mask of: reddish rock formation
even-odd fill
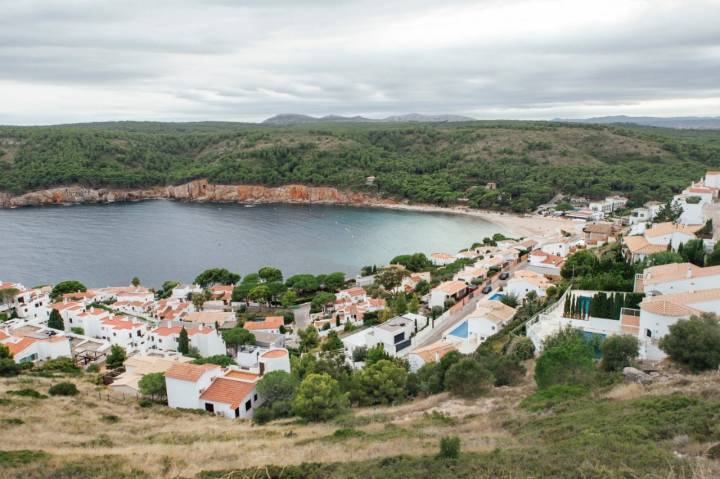
[[[379,198],[371,195],[328,187],[313,187],[301,185],[288,185],[277,187],[269,187],[250,185],[213,185],[204,180],[197,180],[182,185],[131,190],[102,188],[98,189],[76,186],[55,188],[37,191],[15,196],[0,192],[0,207],[14,207],[38,205],[93,203],[106,203],[132,201],[147,199],[171,199],[196,202],[266,203],[335,204],[362,205],[396,204],[395,201]]]

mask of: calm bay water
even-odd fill
[[[191,204],[167,201],[147,201],[138,203],[57,207],[34,207],[0,211],[0,280],[19,281],[29,286],[68,279],[78,279],[90,286],[98,287],[128,283],[133,276],[139,276],[144,284],[157,286],[167,279],[190,281],[202,270],[212,267],[224,267],[244,275],[266,265],[278,266],[287,275],[306,272],[316,274],[338,270],[354,276],[363,265],[387,263],[395,255],[415,252],[456,251],[503,229],[482,219],[454,215],[321,205],[259,205],[251,208],[228,204]]]

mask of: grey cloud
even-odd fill
[[[528,27],[510,21],[487,34],[482,16],[510,7],[533,7],[537,2],[478,2],[376,2],[279,0],[238,2],[226,0],[169,2],[74,2],[70,4],[39,0],[28,3],[0,2],[5,14],[0,19],[0,102],[4,104],[3,122],[56,122],[57,112],[27,111],[34,90],[52,97],[57,88],[71,96],[75,87],[96,92],[92,100],[78,94],[76,109],[63,109],[69,121],[82,121],[100,97],[109,100],[93,117],[121,117],[129,114],[168,119],[258,119],[285,111],[313,114],[387,114],[411,112],[477,114],[506,111],[519,118],[571,109],[593,115],[597,108],[614,108],[624,114],[623,107],[646,104],[655,109],[665,101],[688,101],[687,114],[718,114],[713,111],[699,111],[693,101],[707,98],[720,103],[720,28],[720,4],[703,1],[665,3],[657,8],[632,9],[606,21],[583,18],[592,28],[570,17],[555,29],[532,30],[543,22]],[[112,110],[127,97],[147,98],[132,109]],[[438,24],[437,17],[462,21],[465,12],[471,21],[466,25]],[[623,9],[625,4],[617,3],[606,8]]]

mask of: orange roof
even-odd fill
[[[284,318],[280,316],[274,316],[270,317],[266,317],[263,321],[246,321],[243,327],[248,330],[256,330],[273,329],[277,329],[284,324]]]
[[[165,377],[186,381],[196,382],[204,374],[209,371],[216,369],[220,370],[220,366],[212,364],[208,364],[198,365],[186,363],[181,363],[179,364],[173,364],[165,373]]]
[[[62,311],[66,309],[81,308],[82,306],[83,305],[77,302],[69,301],[67,302],[60,303],[56,303],[50,304],[51,308],[58,310],[59,312]]]
[[[229,404],[231,409],[236,409],[244,400],[248,396],[255,390],[255,384],[247,382],[224,378],[216,378],[210,386],[201,394],[200,399],[227,404]]]
[[[350,296],[362,296],[366,294],[365,290],[361,287],[353,287],[355,288],[351,288],[339,291],[338,295],[339,294],[346,294]]]
[[[459,281],[447,281],[438,285],[435,289],[443,292],[449,295],[453,295],[458,293],[466,289],[467,285],[463,282]]]
[[[235,370],[231,370],[226,373],[224,377],[227,378],[237,379],[247,381],[254,382],[256,381],[261,377],[257,374],[244,371]]]
[[[163,336],[179,335],[183,327],[181,326],[161,326],[150,332],[152,332],[158,335]],[[192,327],[186,329],[188,336],[192,336],[196,334],[208,333],[214,330],[209,327]]]
[[[4,331],[0,330],[0,340],[1,340],[5,339],[9,337]]]
[[[142,325],[138,323],[135,323],[131,320],[121,317],[117,316],[113,318],[104,318],[100,321],[105,325],[115,329],[133,329]]]
[[[10,353],[14,356],[23,351],[32,344],[36,342],[36,339],[31,338],[27,337],[23,337],[20,341],[16,342],[11,342],[3,344],[9,349]]]
[[[641,236],[628,236],[623,239],[623,243],[632,254],[649,254],[666,251],[668,245],[657,245],[649,243],[645,237]]]
[[[685,316],[695,314],[700,314],[704,310],[693,307],[695,304],[715,301],[720,299],[720,288],[688,293],[675,293],[650,297],[646,297],[640,304],[641,309],[652,313],[667,316]]]
[[[449,352],[457,350],[456,346],[454,343],[441,340],[427,346],[417,349],[411,353],[417,355],[427,364],[431,363],[436,361],[436,354],[438,359],[442,359]]]
[[[673,264],[660,265],[647,268],[643,271],[643,280],[644,284],[649,284],[701,277],[719,275],[720,277],[720,266],[704,267],[697,266],[691,263],[671,263]]]
[[[644,236],[649,237],[663,236],[664,235],[674,233],[674,232],[683,233],[687,235],[694,236],[695,232],[702,228],[704,225],[694,226],[688,226],[667,222],[654,224],[650,229],[645,231]]]
[[[282,349],[273,349],[275,350],[270,350],[262,354],[261,357],[270,359],[279,358],[286,356],[288,354],[286,350]]]
[[[447,260],[449,259],[454,260],[455,258],[451,255],[443,252],[439,252],[437,253],[432,253],[431,256],[432,258],[437,259]]]
[[[563,258],[559,256],[550,254],[548,254],[543,262],[545,264],[551,264],[557,266],[563,263]]]

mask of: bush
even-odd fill
[[[78,374],[81,370],[74,362],[71,358],[65,357],[60,357],[53,359],[47,360],[39,369],[39,371],[44,372],[58,372],[70,374]]]
[[[660,340],[660,347],[674,360],[689,367],[694,372],[710,369],[717,369],[720,365],[720,322],[715,314],[704,314],[700,316],[693,316],[687,320],[681,320],[669,327],[669,333]]]
[[[537,410],[546,409],[560,403],[562,403],[587,395],[590,391],[587,387],[578,385],[554,385],[544,389],[542,389],[522,400],[520,406],[529,410]]]
[[[110,354],[106,357],[106,364],[109,369],[114,369],[122,367],[126,358],[126,354],[125,349],[118,345],[113,345],[110,350]]]
[[[400,401],[405,398],[407,379],[407,371],[402,367],[390,360],[383,359],[365,367],[353,376],[352,395],[354,401],[362,405],[391,404]]]
[[[20,373],[21,369],[20,365],[16,364],[10,351],[8,347],[4,345],[0,344],[0,377],[9,377],[18,375]]]
[[[138,382],[138,386],[141,394],[155,398],[156,397],[164,398],[167,394],[166,385],[164,373],[158,372],[145,374]]]
[[[138,405],[142,408],[147,408],[152,407],[154,403],[150,400],[148,399],[141,399],[138,403]]]
[[[44,399],[49,397],[33,389],[29,388],[24,389],[16,390],[8,390],[7,393],[8,394],[25,397],[28,397],[36,399]]]
[[[94,363],[93,363],[89,365],[86,370],[89,373],[96,373],[100,371],[100,367],[98,364]]]
[[[506,355],[520,361],[531,359],[534,357],[535,349],[533,342],[527,336],[519,336],[514,338],[513,338],[507,350]]]
[[[332,418],[340,414],[346,410],[348,406],[348,401],[347,394],[343,393],[338,382],[329,375],[325,373],[321,374],[314,373],[310,373],[302,381],[292,402],[292,408],[295,414],[306,420],[315,421],[324,421]]]
[[[460,438],[456,436],[447,436],[440,439],[440,450],[438,456],[439,458],[448,459],[458,459],[460,455]]]
[[[78,390],[74,383],[66,382],[62,382],[53,385],[49,389],[49,394],[53,396],[73,396],[78,394]]]
[[[254,414],[253,418],[255,422],[262,423],[277,418],[290,416],[292,411],[292,401],[298,387],[298,381],[296,377],[284,371],[272,371],[261,378],[257,385],[258,394],[263,398],[264,402],[261,408],[260,417],[258,417],[259,408]]]
[[[448,369],[444,377],[445,388],[453,394],[467,398],[475,397],[480,395],[487,391],[488,387],[494,383],[494,378],[491,372],[477,361],[471,358],[463,358]]]
[[[605,371],[618,371],[630,365],[631,361],[639,355],[638,339],[634,336],[626,335],[614,335],[605,339],[601,345],[602,356],[603,356],[601,364]]]
[[[545,388],[557,384],[589,384],[593,379],[595,371],[594,362],[594,354],[591,347],[584,339],[580,331],[568,328],[549,338],[545,343],[545,349],[538,358],[535,371],[535,380],[539,388]]]

